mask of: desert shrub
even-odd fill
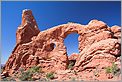
[[[24,71],[24,68],[20,68],[19,71],[22,72]]]
[[[73,76],[72,81],[76,81],[76,78],[74,77]]]
[[[69,61],[68,68],[69,69],[71,69],[75,64],[75,62],[73,61]]]
[[[20,80],[25,81],[29,81],[33,80],[32,77],[32,73],[28,71],[24,72],[22,72],[19,78]]]
[[[28,70],[28,71],[32,73],[35,73],[38,72],[36,73],[40,72],[41,68],[38,66],[33,66],[33,67]]]
[[[34,73],[39,73],[40,69],[40,67],[39,66],[36,66],[32,67],[26,71],[24,72],[25,71],[21,71],[21,75],[20,75],[19,79],[23,81],[33,81],[34,79],[32,77]]]
[[[111,67],[106,67],[106,73],[111,73],[112,71]]]
[[[115,63],[112,63],[112,66],[106,67],[106,73],[113,73],[111,74],[116,75],[120,73],[120,70]]]
[[[54,73],[52,71],[51,73],[47,73],[46,76],[47,79],[53,79],[54,77]]]

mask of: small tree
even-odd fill
[[[52,71],[51,73],[47,73],[46,76],[47,79],[53,79],[54,77],[54,73]]]
[[[72,61],[74,60],[70,61],[69,60],[68,69],[70,69],[74,66],[76,61]]]
[[[41,68],[39,66],[35,66],[33,67],[32,67],[26,71],[24,73],[24,70],[21,70],[21,74],[19,78],[20,80],[25,81],[33,81],[34,79],[32,77],[34,73],[39,73]]]
[[[116,75],[120,73],[120,70],[115,63],[112,63],[112,66],[106,67],[106,73],[113,73],[111,74]]]

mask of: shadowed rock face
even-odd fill
[[[120,42],[121,36],[121,27],[117,26],[113,26],[112,28],[108,27],[104,22],[96,20],[93,20],[88,23],[88,25],[83,25],[75,23],[70,23],[57,26],[54,27],[40,32],[40,31],[32,14],[32,10],[24,10],[22,14],[22,22],[20,26],[18,28],[16,34],[16,45],[9,58],[5,65],[4,73],[6,72],[11,76],[17,70],[21,68],[23,68],[26,70],[31,67],[36,65],[37,66],[41,66],[43,71],[50,72],[56,72],[56,70],[66,70],[67,68],[69,59],[68,58],[66,48],[64,44],[64,40],[67,36],[69,34],[74,32],[79,34],[78,40],[79,42],[79,53],[76,57],[76,62],[73,68],[75,70],[84,71],[84,70],[96,67],[96,66],[101,69],[104,67],[113,65],[112,64],[112,62],[120,62],[120,55],[121,50],[120,46],[121,46]],[[120,67],[120,63],[116,64]],[[73,55],[72,57],[69,58],[73,58]]]

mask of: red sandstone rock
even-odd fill
[[[121,32],[121,27],[114,25],[116,26],[112,26],[111,29],[111,31],[115,33],[120,32]]]
[[[114,38],[118,39],[119,43],[121,43],[121,27],[114,25],[116,26],[112,26],[111,29],[111,30],[114,34]]]
[[[54,27],[40,32],[33,16],[31,10],[24,10],[22,16],[22,22],[20,26],[18,27],[16,35],[16,45],[13,51],[5,65],[5,69],[3,70],[3,74],[6,73],[10,75],[11,76],[16,71],[20,69],[20,68],[24,68],[26,70],[31,67],[36,65],[37,66],[41,66],[42,70],[45,72],[57,72],[58,80],[64,78],[62,79],[66,79],[70,76],[72,76],[79,77],[79,79],[88,80],[93,80],[97,79],[102,81],[103,80],[108,80],[108,78],[113,80],[117,80],[119,79],[114,79],[110,77],[107,77],[105,73],[105,69],[102,68],[104,68],[112,65],[112,62],[115,62],[120,69],[121,63],[120,57],[121,47],[120,40],[121,36],[121,32],[120,28],[122,27],[115,26],[111,28],[108,27],[104,22],[96,20],[92,20],[88,25],[83,25],[75,23],[70,23],[57,26]],[[79,54],[75,54],[71,55],[68,59],[66,48],[64,44],[64,40],[67,36],[69,34],[74,32],[79,34],[78,40],[79,42]],[[58,70],[59,72],[63,69],[64,73],[67,72],[68,60],[74,60],[75,58],[76,62],[73,70],[78,71],[79,71],[77,75],[79,75],[77,76],[74,74],[69,72],[66,74],[61,76],[60,74],[58,76]],[[99,77],[93,76],[94,75],[94,71],[98,69],[95,68],[97,68],[102,71],[99,72]],[[83,75],[81,79],[80,75]]]
[[[74,53],[72,54],[67,58],[70,60],[77,60],[77,59],[79,55],[80,54]]]
[[[38,27],[34,18],[32,14],[32,11],[30,10],[23,10],[22,17],[22,22],[20,26],[18,28],[16,34],[16,44],[22,43],[20,44],[30,42],[32,37],[37,36],[40,31],[38,28]]]

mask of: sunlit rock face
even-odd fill
[[[18,69],[23,68],[26,70],[33,66],[40,66],[44,72],[55,72],[58,70],[67,70],[68,65],[70,60],[75,60],[75,63],[72,70],[77,70],[82,73],[85,77],[84,73],[88,70],[93,70],[97,69],[101,70],[99,74],[100,74],[98,78],[100,80],[104,80],[108,79],[108,76],[106,76],[104,68],[112,65],[112,61],[113,63],[114,61],[121,70],[120,62],[121,50],[121,45],[120,41],[121,37],[121,27],[117,26],[110,27],[105,24],[104,22],[96,20],[92,20],[87,24],[89,25],[83,25],[75,23],[69,23],[56,26],[51,28],[44,31],[40,31],[36,22],[33,15],[31,10],[23,10],[22,17],[22,21],[21,25],[18,28],[16,34],[16,45],[9,58],[5,65],[5,70],[4,68],[3,74],[6,73],[10,76],[16,72],[14,71],[20,70]],[[79,54],[75,54],[68,58],[66,47],[64,44],[64,40],[70,33],[78,33],[79,35],[78,39],[79,43]],[[83,79],[89,79],[90,75],[92,75],[93,71],[89,72],[87,72],[87,78],[84,77]]]

